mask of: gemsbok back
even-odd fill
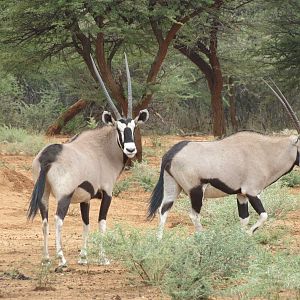
[[[116,121],[110,112],[104,111],[102,115],[102,120],[107,126],[85,131],[64,144],[55,144],[49,145],[40,151],[33,161],[33,174],[35,183],[28,211],[28,219],[33,219],[39,208],[42,219],[42,227],[44,239],[43,250],[43,262],[49,262],[48,241],[49,228],[48,221],[48,201],[50,193],[57,199],[57,207],[55,216],[56,234],[56,254],[59,260],[59,267],[65,267],[67,263],[63,253],[61,237],[63,222],[68,210],[70,203],[80,203],[80,207],[83,224],[83,242],[80,254],[79,264],[87,264],[87,242],[89,227],[89,215],[90,199],[95,198],[102,199],[98,220],[100,233],[106,232],[106,217],[111,203],[113,187],[123,169],[128,158],[133,158],[137,151],[134,139],[135,128],[148,120],[149,114],[147,110],[141,110],[136,118],[132,120],[132,97],[131,82],[127,59],[125,54],[125,59],[128,87],[128,117],[121,116],[109,95],[106,89],[95,64],[91,56],[91,61],[98,80],[102,87],[116,119]],[[109,263],[106,259],[103,263]]]
[[[300,141],[298,136],[269,136],[253,132],[243,131],[232,135],[223,139],[209,142],[182,141],[173,146],[162,158],[160,175],[150,199],[148,214],[148,219],[152,219],[158,210],[160,221],[157,235],[159,239],[162,238],[164,227],[168,213],[174,202],[182,190],[190,197],[191,203],[190,217],[195,227],[196,232],[202,231],[202,226],[200,222],[200,212],[204,198],[216,198],[233,194],[237,194],[237,202],[238,212],[242,226],[247,226],[249,221],[248,200],[259,216],[258,220],[249,230],[250,235],[267,220],[267,214],[260,199],[260,193],[267,187],[292,170],[295,165],[299,165]],[[288,102],[276,85],[277,92],[266,82],[287,110],[296,126],[298,133],[300,133],[300,123]]]

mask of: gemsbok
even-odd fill
[[[196,232],[202,231],[202,226],[200,222],[200,212],[204,198],[222,197],[232,194],[237,194],[237,202],[238,212],[242,226],[246,227],[249,221],[248,200],[259,216],[258,221],[247,231],[251,234],[265,222],[268,216],[260,199],[260,193],[267,187],[292,170],[295,165],[299,165],[300,141],[298,136],[269,136],[253,132],[243,131],[232,135],[223,139],[209,142],[183,141],[176,144],[167,151],[162,159],[159,179],[151,196],[148,211],[148,219],[152,219],[158,210],[160,219],[157,236],[161,240],[168,213],[174,202],[182,190],[190,197],[191,205],[190,217],[195,227]],[[277,92],[266,82],[281,102],[294,122],[297,130],[300,135],[300,122],[286,99],[274,82]]]
[[[43,262],[49,262],[48,241],[49,230],[48,219],[48,201],[50,193],[57,199],[57,207],[55,216],[56,236],[56,255],[59,260],[59,267],[65,267],[67,263],[63,253],[61,237],[63,222],[71,203],[80,203],[80,207],[83,224],[83,240],[79,262],[81,264],[87,264],[87,243],[89,228],[89,217],[90,199],[95,198],[102,199],[98,220],[99,230],[103,234],[106,230],[106,217],[111,203],[113,187],[123,169],[128,158],[133,158],[137,151],[134,139],[135,128],[148,120],[149,114],[147,110],[141,110],[136,118],[132,120],[132,93],[131,82],[127,58],[125,53],[125,60],[128,88],[128,115],[122,117],[115,106],[106,89],[91,55],[91,61],[97,78],[104,91],[109,104],[116,118],[115,120],[110,112],[104,111],[102,115],[102,120],[107,126],[85,131],[64,144],[50,144],[40,151],[33,161],[33,174],[35,182],[27,215],[29,219],[33,219],[39,208],[42,219],[42,227],[44,240],[43,245]]]

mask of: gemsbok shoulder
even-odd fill
[[[137,151],[134,139],[135,128],[148,120],[149,114],[147,110],[141,110],[136,118],[132,119],[132,95],[131,82],[127,58],[125,53],[125,61],[128,86],[128,117],[121,116],[108,93],[92,58],[90,57],[96,76],[103,89],[109,104],[116,118],[115,120],[110,112],[104,111],[102,115],[102,120],[107,126],[85,131],[64,144],[56,144],[48,145],[38,153],[33,162],[33,174],[35,183],[27,215],[29,219],[33,219],[39,209],[42,219],[42,227],[44,240],[43,247],[43,262],[49,262],[48,241],[49,230],[48,219],[48,201],[50,193],[57,199],[57,207],[55,216],[56,236],[56,255],[59,260],[59,268],[67,265],[63,252],[61,237],[63,222],[71,203],[80,203],[80,207],[83,224],[83,241],[80,256],[79,263],[87,264],[87,241],[89,229],[89,217],[90,199],[95,198],[102,199],[98,218],[99,230],[103,234],[106,230],[106,217],[111,203],[113,187],[123,169],[128,158],[133,158]]]
[[[157,234],[158,238],[162,238],[164,227],[168,213],[174,202],[182,190],[190,197],[191,205],[190,217],[195,227],[196,232],[202,231],[202,226],[200,222],[200,212],[204,198],[217,198],[233,194],[237,194],[237,206],[241,224],[246,227],[249,221],[248,201],[259,216],[258,221],[247,231],[251,234],[266,222],[268,216],[260,199],[261,192],[267,187],[292,170],[295,165],[299,165],[300,141],[298,136],[270,136],[248,131],[243,131],[220,140],[212,141],[183,141],[176,144],[167,151],[162,159],[159,179],[151,196],[148,211],[148,219],[152,219],[158,210],[160,220]],[[296,126],[298,133],[300,133],[300,122],[286,99],[276,85],[277,92],[266,82],[285,107]]]

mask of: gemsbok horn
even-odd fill
[[[162,158],[160,176],[151,196],[148,211],[148,218],[152,219],[158,210],[160,220],[158,232],[158,238],[162,238],[163,230],[169,211],[182,189],[191,199],[191,209],[190,216],[197,232],[201,231],[200,212],[204,199],[221,197],[233,194],[237,194],[237,204],[239,217],[242,225],[247,226],[249,221],[248,202],[250,203],[259,216],[258,221],[248,230],[251,234],[266,222],[268,217],[260,198],[261,192],[267,187],[292,170],[295,165],[299,165],[300,142],[298,136],[269,136],[257,133],[244,131],[232,135],[221,140],[207,142],[187,141],[180,142],[173,146]],[[300,135],[300,123],[290,105],[277,86],[273,88],[266,82],[288,112],[296,127]]]
[[[89,227],[89,217],[90,199],[95,198],[102,199],[98,220],[100,233],[106,232],[106,217],[111,203],[113,187],[123,169],[128,158],[133,158],[137,152],[134,137],[135,128],[148,120],[149,114],[147,110],[141,110],[135,119],[132,119],[132,105],[131,82],[126,55],[125,60],[128,85],[128,109],[129,113],[126,117],[121,115],[112,101],[94,62],[91,56],[91,62],[98,81],[103,89],[109,104],[116,118],[116,121],[110,112],[104,111],[102,115],[102,120],[107,126],[85,131],[64,144],[53,144],[42,149],[33,161],[33,174],[35,182],[28,211],[28,219],[33,219],[39,208],[42,218],[42,226],[44,239],[43,256],[43,261],[49,262],[48,241],[49,228],[48,221],[48,201],[50,193],[57,199],[57,207],[55,216],[56,232],[56,254],[59,260],[59,267],[66,266],[66,260],[63,253],[61,238],[61,233],[64,219],[67,213],[70,203],[80,203],[80,207],[83,224],[83,242],[80,254],[79,264],[87,264],[87,242]],[[108,262],[105,257],[103,263]]]

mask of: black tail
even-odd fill
[[[156,212],[160,206],[162,202],[164,194],[164,180],[163,176],[166,169],[169,173],[169,171],[171,167],[172,160],[176,154],[184,148],[189,142],[190,141],[181,141],[169,149],[164,155],[162,159],[160,174],[159,179],[151,195],[150,201],[148,209],[148,214],[147,219],[150,220],[153,218]]]
[[[44,193],[45,186],[46,180],[46,176],[49,169],[49,167],[47,167],[41,166],[41,170],[40,171],[39,176],[35,184],[32,194],[31,199],[27,213],[27,218],[33,220],[36,215],[38,210],[41,203],[42,197]]]
[[[161,169],[159,179],[151,195],[151,197],[149,203],[147,219],[149,220],[153,219],[154,216],[156,212],[160,206],[162,202],[164,193],[163,194],[164,185],[164,181],[163,176],[164,170],[162,165]]]

